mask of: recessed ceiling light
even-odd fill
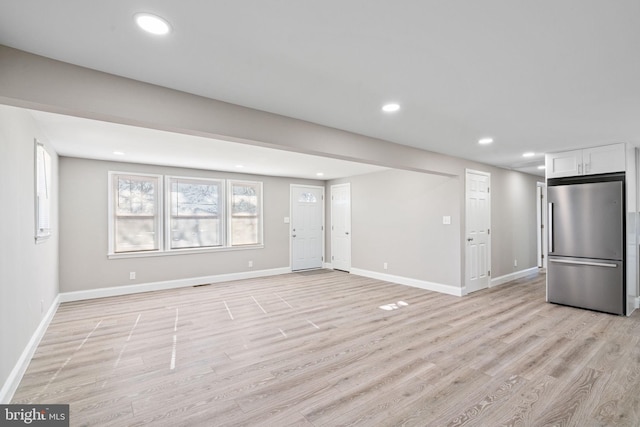
[[[137,24],[137,25],[145,31],[152,34],[159,35],[166,35],[171,31],[171,27],[167,21],[159,16],[147,13],[138,13],[133,16]]]
[[[478,143],[482,145],[492,144],[491,143],[493,142],[493,138],[487,137],[486,138],[482,138],[478,140]]]
[[[546,168],[546,166],[544,165],[540,165],[536,168],[540,170],[545,170]]]
[[[124,152],[120,151],[114,151],[113,153],[114,155],[118,155],[121,156],[125,154]]]
[[[531,157],[535,156],[535,153],[533,152],[526,152],[521,156],[526,157]]]
[[[318,177],[323,176],[324,176],[324,173],[320,172],[319,172],[315,174],[317,175],[315,176],[320,176]]]
[[[385,104],[382,108],[383,111],[386,112],[395,112],[399,110],[400,109],[400,105],[396,103],[388,103],[390,104]]]

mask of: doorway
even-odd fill
[[[538,181],[536,191],[537,221],[537,266],[540,268],[546,268],[546,258],[545,254],[547,250],[547,240],[545,231],[547,218],[546,213],[546,184]]]
[[[291,244],[292,258],[291,265],[292,271],[322,268],[323,264],[324,236],[324,187],[297,185],[291,185]]]
[[[467,169],[465,183],[466,227],[465,242],[466,247],[465,254],[466,261],[465,278],[465,293],[471,293],[488,287],[490,278],[491,254],[490,250],[491,244],[490,232],[491,226],[490,199],[490,173]]]
[[[348,182],[347,184],[331,185],[331,261],[333,269],[349,272],[351,267],[351,208],[350,185]]]

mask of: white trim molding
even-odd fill
[[[22,379],[37,348],[60,304],[60,296],[58,295],[54,300],[46,314],[44,315],[39,324],[8,377],[0,391],[0,404],[9,404]]]
[[[421,280],[398,276],[366,270],[354,268],[351,269],[351,274],[399,284],[437,292],[457,296],[463,296],[463,288],[454,286],[425,281]]]
[[[504,284],[514,280],[528,276],[539,270],[539,267],[535,266],[537,267],[533,267],[515,272],[505,275],[494,278],[491,279],[489,286],[490,288]]]
[[[636,310],[640,308],[640,297],[638,297],[631,295],[627,295],[626,300],[626,316],[631,316],[635,311]]]
[[[157,282],[111,287],[80,291],[66,292],[59,294],[60,302],[68,302],[99,298],[132,294],[146,292],[217,283],[238,280],[265,277],[291,273],[291,267],[282,267],[273,269],[215,275]]]
[[[158,290],[163,290],[237,280],[272,276],[291,273],[291,267],[285,267],[273,269],[189,278],[159,282],[103,288],[83,291],[67,292],[61,293],[56,297],[34,333],[0,391],[0,404],[8,404],[11,400],[21,381],[38,346],[57,310],[60,303],[114,296],[125,295]]]
[[[333,270],[333,268],[332,263],[330,263],[324,262],[323,264],[323,268],[325,269],[329,269]]]

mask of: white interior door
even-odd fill
[[[324,187],[291,185],[291,202],[292,208],[291,223],[292,271],[321,268],[323,264],[323,248],[324,220],[323,216],[324,208]]]
[[[349,272],[351,267],[351,208],[350,185],[349,183],[331,186],[331,257],[332,268],[335,269]]]
[[[490,173],[466,170],[466,257],[465,292],[469,293],[488,287],[490,278],[490,217]]]

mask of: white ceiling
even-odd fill
[[[536,174],[544,152],[621,142],[640,143],[640,2],[636,0],[549,0],[527,1],[499,0],[401,0],[397,1],[363,0],[338,1],[260,0],[229,1],[209,0],[112,0],[100,2],[81,0],[1,0],[0,5],[0,44],[118,75],[416,147]],[[165,38],[143,34],[134,24],[132,15],[141,11],[157,13],[167,19],[175,30]],[[388,101],[400,102],[401,111],[387,116],[379,110]],[[490,146],[478,146],[477,139],[491,135],[496,141]],[[525,150],[538,153],[533,159],[522,159]]]
[[[260,147],[201,137],[111,123],[44,112],[30,110],[41,131],[59,154],[63,156],[170,166],[241,173],[326,180],[386,170],[382,167],[292,152]]]

